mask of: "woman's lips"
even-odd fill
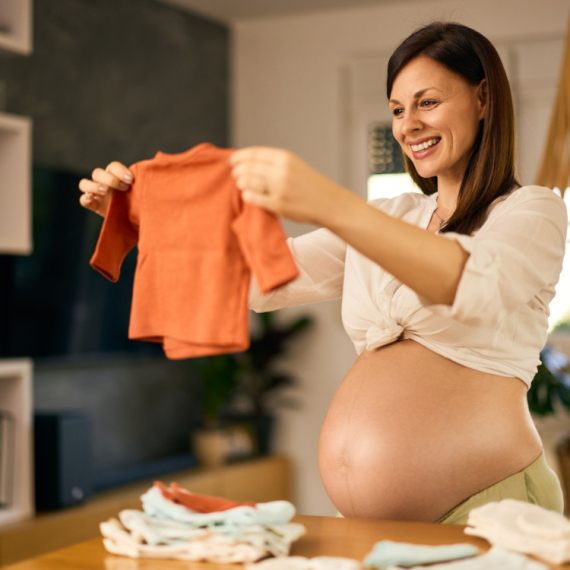
[[[439,145],[441,141],[441,139],[439,139],[436,143],[425,149],[418,151],[414,151],[410,145],[410,150],[411,150],[414,158],[419,160],[427,157],[434,153],[438,148]]]

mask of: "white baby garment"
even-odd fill
[[[551,563],[558,564],[570,561],[570,521],[560,514],[546,509],[537,505],[512,499],[506,499],[489,503],[471,510],[468,517],[467,526],[464,531],[466,534],[478,536],[486,539],[493,544],[514,551],[533,555]]]
[[[470,544],[458,544],[438,546],[421,545],[384,540],[376,543],[373,547],[373,549],[365,558],[364,563],[366,567],[384,570],[392,566],[397,565],[403,567],[409,567],[419,564],[427,564],[442,561],[446,561],[478,555],[480,551],[474,546]]]
[[[390,566],[387,570],[548,570],[547,566],[539,562],[531,560],[523,555],[507,551],[499,547],[495,546],[483,555],[463,560],[427,566],[417,566],[405,569],[399,566]]]

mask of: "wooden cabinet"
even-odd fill
[[[123,509],[142,509],[140,497],[152,484],[152,480],[142,482],[100,493],[83,504],[60,511],[36,515],[34,519],[0,529],[0,565],[9,564],[83,541],[100,536],[99,523],[117,515]],[[212,469],[193,469],[170,474],[159,478],[166,483],[175,481],[192,492],[225,497],[236,500],[263,502],[275,500],[291,500],[291,466],[288,458],[277,456],[246,461]]]

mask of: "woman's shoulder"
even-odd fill
[[[535,211],[538,214],[542,213],[557,218],[566,225],[568,216],[566,205],[564,201],[556,192],[549,188],[536,185],[528,185],[514,189],[510,192],[496,199],[491,205],[491,215],[496,216],[515,210],[523,209]]]

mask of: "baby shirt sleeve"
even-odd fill
[[[95,251],[90,261],[90,265],[111,281],[116,282],[119,278],[121,266],[125,257],[138,241],[139,229],[139,206],[143,178],[141,170],[135,164],[129,168],[134,173],[134,180],[130,190],[124,192],[115,190],[112,196],[108,210],[103,223]]]
[[[286,243],[286,235],[277,217],[273,214],[264,209],[244,202],[240,199],[241,210],[232,223],[232,229],[237,238],[242,253],[248,266],[255,277],[259,290],[265,293],[283,285],[297,277],[299,273],[292,255]]]
[[[421,296],[419,301],[434,313],[452,318],[469,326],[492,326],[501,322],[504,317],[526,305],[543,289],[549,287],[554,288],[559,278],[564,257],[568,217],[564,202],[550,189],[534,186],[520,189],[492,211],[487,221],[474,237],[451,232],[440,234],[445,238],[455,240],[469,255],[452,306],[433,304]]]
[[[252,280],[249,293],[249,308],[257,312],[270,311],[285,307],[340,298],[342,294],[343,288],[346,248],[346,242],[327,229],[322,228],[297,237],[288,239],[287,244],[299,268],[300,276],[276,291],[263,295]]]

